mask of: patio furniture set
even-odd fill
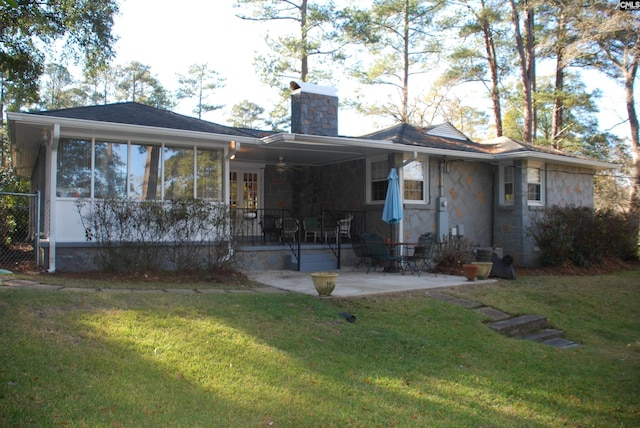
[[[272,216],[264,215],[260,223],[264,239],[266,242],[271,236],[282,242],[296,240],[298,232],[302,231],[302,240],[307,243],[310,240],[315,243],[328,243],[332,241],[345,240],[351,240],[351,223],[354,216],[348,216],[339,220],[334,223],[328,221],[324,222],[319,217],[305,217],[301,223],[298,219],[291,217],[286,217]]]
[[[365,233],[358,236],[354,236],[352,240],[353,249],[359,260],[354,268],[364,263],[367,268],[367,274],[371,270],[382,270],[385,274],[388,272],[408,272],[417,274],[419,277],[422,272],[433,272],[430,263],[432,258],[433,244],[434,240],[431,233],[426,233],[420,236],[417,243],[393,242],[386,240],[381,236],[377,234],[369,234]]]

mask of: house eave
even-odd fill
[[[63,130],[68,129],[75,129],[94,132],[101,132],[113,134],[133,135],[131,136],[143,135],[164,138],[185,138],[197,140],[204,140],[225,142],[232,140],[247,144],[259,144],[260,142],[258,138],[198,131],[192,131],[179,129],[117,123],[115,122],[106,122],[82,119],[67,118],[24,113],[9,112],[7,114],[8,120],[19,124],[23,124],[41,126],[52,126],[55,124],[59,124]]]
[[[507,153],[495,155],[494,156],[497,161],[506,161],[524,159],[533,159],[543,161],[554,162],[573,165],[582,167],[586,167],[597,170],[605,170],[616,169],[620,165],[602,161],[566,156],[530,151],[523,151],[515,153]]]

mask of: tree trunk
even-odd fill
[[[404,6],[405,8],[403,38],[404,45],[403,48],[403,82],[402,91],[401,122],[406,124],[409,120],[408,106],[409,100],[408,101],[409,94],[409,70],[410,66],[409,59],[409,46],[410,40],[409,29],[410,25],[409,18],[409,9],[408,0],[405,0]]]
[[[501,114],[501,109],[499,85],[499,74],[498,70],[497,57],[493,35],[490,23],[484,14],[481,16],[481,24],[484,37],[486,53],[491,77],[491,96],[493,107],[494,121],[496,129],[496,137],[501,137],[503,134],[503,128]],[[483,0],[482,5],[483,9],[486,7]]]
[[[564,109],[564,67],[563,60],[564,49],[560,47],[557,51],[557,55],[555,79],[555,87],[553,103],[553,111],[551,137],[553,147],[560,150],[562,149],[562,145],[560,142],[560,136],[563,127]]]
[[[531,79],[534,73],[533,60],[532,56],[533,52],[532,42],[533,36],[532,32],[527,29],[533,26],[532,11],[530,8],[527,0],[525,0],[525,9],[527,13],[527,18],[525,21],[525,27],[527,30],[527,43],[526,50],[520,26],[519,17],[515,0],[510,0],[512,11],[512,19],[514,27],[514,34],[516,41],[517,51],[520,59],[521,77],[523,88],[523,140],[528,143],[533,143],[533,129],[534,121],[532,91],[533,88]]]
[[[640,217],[640,130],[634,99],[634,81],[636,76],[638,64],[637,63],[632,66],[630,73],[625,74],[625,87],[626,103],[629,121],[634,162],[634,171],[632,183],[630,202],[630,208],[633,213]]]
[[[564,57],[566,42],[566,17],[563,9],[559,15],[558,27],[556,57],[556,64],[555,83],[553,105],[552,128],[551,133],[552,147],[561,150],[562,146],[560,139],[560,134],[562,133],[564,117],[564,72],[565,66],[564,61]]]
[[[301,53],[301,79],[304,83],[308,81],[308,75],[309,71],[308,66],[307,38],[307,0],[303,0],[300,7],[300,13],[301,19],[300,23],[301,27],[301,45],[303,50]]]

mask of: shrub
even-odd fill
[[[229,206],[195,199],[188,199],[164,202],[152,201],[136,201],[120,198],[108,198],[91,201],[79,199],[76,204],[85,229],[86,239],[97,243],[99,263],[104,270],[115,271],[124,271],[172,269],[177,270],[220,269],[232,262],[233,251],[229,228]]]
[[[461,264],[468,262],[471,254],[470,248],[470,243],[468,239],[461,236],[449,236],[437,247],[437,251],[433,258],[437,265],[436,269],[441,272],[456,272],[460,270]]]
[[[529,234],[533,237],[540,252],[540,265],[545,266],[557,266],[571,263],[577,266],[585,266],[589,264],[601,262],[603,258],[612,257],[628,259],[634,256],[637,239],[633,229],[633,219],[627,214],[610,211],[595,211],[589,208],[572,206],[564,207],[553,206],[547,209],[534,219],[528,230]]]

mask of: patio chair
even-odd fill
[[[366,250],[369,255],[367,267],[367,274],[372,269],[381,268],[385,274],[389,271],[392,265],[401,263],[401,257],[392,255],[389,247],[382,236],[374,234],[372,235],[368,235],[364,241]]]
[[[413,272],[418,274],[418,277],[424,270],[432,271],[430,264],[429,264],[432,258],[433,240],[431,233],[427,233],[420,236],[418,240],[418,244],[414,247],[413,254],[403,257],[403,262],[405,266]]]
[[[266,242],[268,236],[274,238],[272,239],[279,240],[279,229],[277,225],[278,215],[273,215],[265,214],[259,223],[262,229],[263,238],[263,242],[267,243]]]
[[[284,218],[279,218],[277,221],[277,226],[281,233],[281,238],[283,242],[288,240],[295,241],[296,237],[296,233],[298,230],[298,222],[295,218],[286,217]]]
[[[305,243],[309,237],[312,237],[314,244],[319,237],[321,241],[322,239],[321,235],[322,231],[319,221],[317,217],[307,217],[303,220],[304,236]]]
[[[356,264],[353,269],[355,270],[357,268],[363,263],[367,264],[367,262],[370,256],[366,248],[365,241],[367,237],[367,233],[360,235],[354,236],[352,240],[352,246],[355,254],[358,258],[358,262]]]
[[[351,240],[351,222],[354,216],[349,216],[343,219],[337,221],[337,225],[336,238],[341,240],[344,238]]]

